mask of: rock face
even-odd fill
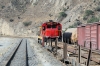
[[[0,31],[0,35],[4,35],[21,36],[31,36],[36,35],[38,27],[44,22],[53,19],[51,20],[57,21],[62,23],[63,27],[63,29],[65,29],[69,26],[76,22],[77,20],[83,23],[85,23],[87,22],[83,20],[83,18],[85,10],[91,10],[95,11],[95,8],[100,5],[100,0],[0,0],[0,28],[1,26]],[[59,21],[60,17],[59,19],[59,13],[64,11],[67,15],[68,16]],[[97,17],[100,16],[98,11],[93,14],[97,16]],[[25,24],[30,24],[27,26],[25,26]]]
[[[2,19],[0,19],[0,28],[1,26],[0,31],[0,35],[13,35],[14,33],[13,28],[9,26],[9,23]]]

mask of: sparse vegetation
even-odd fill
[[[33,5],[37,5],[39,3],[35,2],[37,3],[33,3]]]
[[[65,8],[63,8],[64,13],[66,11],[68,10]]]
[[[75,22],[74,24],[68,27],[69,28],[76,28],[77,26],[83,24],[80,22]]]
[[[19,12],[23,12],[23,14],[26,10],[26,6],[28,3],[26,1],[22,0],[11,0],[12,5],[16,7],[16,8]]]
[[[76,26],[72,25],[67,28],[76,28],[74,27]]]
[[[4,6],[0,7],[3,9],[6,7]]]
[[[83,18],[83,20],[87,20],[88,18],[88,16],[84,15]]]
[[[48,15],[51,17],[54,15],[50,14]]]
[[[15,19],[10,19],[10,22],[13,22],[14,20]]]
[[[60,17],[66,17],[68,15],[64,12],[60,12],[59,15],[60,13]]]
[[[68,15],[64,12],[60,12],[58,17],[58,21],[61,21]]]
[[[84,16],[83,15],[83,20],[87,20],[89,16],[94,14],[95,13],[91,10],[86,10]]]
[[[20,19],[20,17],[17,18]]]
[[[93,17],[86,22],[88,23],[98,22],[100,20],[98,18],[94,16],[95,17]]]
[[[85,13],[86,17],[87,16],[93,15],[94,12],[91,10],[86,10]]]
[[[23,22],[24,26],[28,26],[32,24],[32,21],[28,21],[30,22]]]
[[[100,11],[100,6],[99,6],[94,10],[99,11]]]

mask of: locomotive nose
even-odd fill
[[[58,30],[52,30],[51,35],[52,36],[58,36]]]
[[[49,29],[48,31],[47,29],[45,35],[48,36],[53,37],[51,38],[58,36],[58,30],[56,29]]]

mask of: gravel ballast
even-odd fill
[[[36,40],[32,39],[28,40],[30,41],[30,45],[32,46],[32,50],[33,49],[35,54],[40,61],[41,62],[41,66],[65,66],[65,65],[54,57],[53,54],[52,54],[46,50],[46,49],[36,42]]]

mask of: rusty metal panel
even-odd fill
[[[85,31],[85,46],[86,48],[90,48],[90,41],[91,31],[91,27],[90,29],[91,25],[89,23],[87,26],[86,24]]]
[[[97,50],[97,48],[98,44],[97,46],[98,42],[96,41],[98,41],[97,34],[98,36],[97,30],[98,32],[97,28],[97,24],[92,24],[91,27],[91,40],[92,50]]]
[[[81,26],[77,28],[78,38],[78,45],[83,46],[84,46],[85,36],[85,26]]]

